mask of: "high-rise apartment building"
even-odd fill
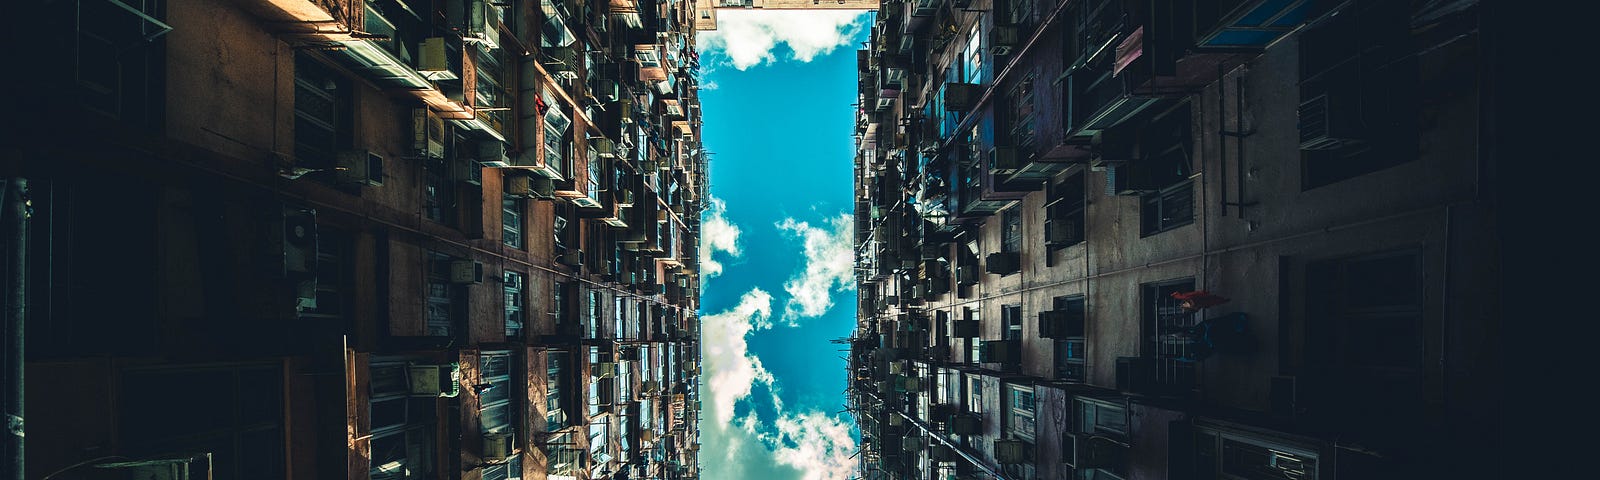
[[[1494,116],[1485,66],[1484,6],[1474,1],[1348,1],[915,0],[882,2],[866,49],[860,51],[856,167],[856,260],[860,301],[850,360],[850,402],[861,429],[860,475],[864,479],[1296,479],[1475,478],[1493,472],[1474,460],[1497,456],[1499,292],[1495,157],[1484,136]]]
[[[15,36],[32,39],[13,58],[23,68],[7,76],[23,119],[6,123],[3,177],[25,178],[31,210],[24,239],[6,239],[8,253],[25,246],[24,281],[26,300],[5,305],[26,310],[26,478],[330,478],[387,479],[698,478],[699,355],[697,245],[706,192],[692,4],[679,0],[57,0],[14,4]],[[21,182],[11,182],[5,194],[16,199]]]

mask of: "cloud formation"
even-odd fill
[[[738,242],[740,229],[725,218],[726,203],[712,196],[703,215],[700,243],[698,249],[699,264],[701,268],[702,278],[708,278],[720,275],[724,266],[714,258],[714,252],[721,251],[737,259],[741,254]]]
[[[734,68],[744,70],[754,66],[777,61],[776,47],[780,43],[785,44],[793,53],[793,59],[807,63],[817,56],[829,53],[836,48],[849,45],[864,26],[865,12],[832,10],[780,10],[774,11],[754,9],[750,10],[722,10],[718,12],[718,30],[699,33],[697,38],[699,51],[724,53]]]
[[[769,445],[775,447],[773,453],[779,464],[790,466],[800,471],[804,480],[847,480],[852,477],[854,464],[850,459],[857,447],[849,425],[840,419],[817,411],[811,411],[796,415],[781,415],[777,421],[775,438],[767,437]]]
[[[787,412],[778,396],[776,380],[762,364],[759,357],[749,352],[747,336],[754,331],[771,328],[772,296],[758,287],[742,295],[736,306],[726,311],[703,317],[705,338],[715,339],[704,344],[705,376],[712,401],[707,416],[715,422],[715,440],[708,439],[708,445],[722,446],[725,456],[722,460],[738,466],[741,461],[767,461],[795,469],[803,480],[849,480],[853,471],[851,457],[857,447],[848,421],[813,409],[798,413]],[[757,386],[764,386],[772,395],[772,407],[778,416],[771,425],[761,422],[753,408],[735,420],[735,406],[750,397]]]
[[[855,287],[853,269],[853,229],[852,218],[847,214],[841,214],[818,226],[788,218],[776,225],[780,229],[804,240],[804,267],[798,275],[785,282],[784,289],[790,296],[784,307],[783,319],[792,326],[799,317],[820,317],[833,306],[832,291],[849,291]]]
[[[762,365],[760,359],[749,353],[747,335],[757,329],[770,328],[772,296],[757,287],[742,295],[738,304],[730,310],[702,317],[703,337],[712,341],[704,342],[703,359],[706,365],[707,386],[712,398],[710,411],[719,429],[725,429],[733,417],[735,403],[748,397],[756,384],[773,385],[773,375]]]

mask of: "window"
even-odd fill
[[[1011,120],[1010,138],[1019,158],[1024,159],[1032,157],[1034,145],[1034,117],[1035,103],[1034,86],[1035,76],[1031,69],[1012,89],[1009,96],[1010,100]]]
[[[552,288],[550,304],[552,308],[552,319],[558,331],[564,331],[572,325],[572,321],[569,317],[568,298],[567,292],[572,288],[570,282],[552,282]]]
[[[562,112],[558,102],[547,93],[543,101],[550,107],[545,111],[544,138],[543,142],[545,162],[547,166],[563,176],[569,175],[571,171],[566,153],[566,133],[572,122]]]
[[[484,467],[482,475],[482,480],[520,480],[522,477],[521,455],[512,455],[505,464],[489,465]]]
[[[514,358],[510,351],[482,352],[479,357],[480,381],[490,386],[479,394],[479,416],[482,433],[497,433],[514,431],[516,423],[516,410],[512,405],[512,392],[514,385],[512,381]]]
[[[502,203],[502,238],[505,245],[517,249],[525,249],[524,234],[524,213],[528,206],[524,199],[505,198]]]
[[[353,91],[349,81],[335,74],[329,69],[305,53],[297,53],[295,59],[295,85],[294,110],[295,114],[294,153],[297,164],[302,167],[322,170],[320,178],[331,181],[337,178],[333,173],[337,154],[341,149],[350,148],[352,143],[350,124],[353,109],[351,98]]]
[[[1140,187],[1152,190],[1141,197],[1141,232],[1144,237],[1193,223],[1194,217],[1193,201],[1194,193],[1191,175],[1192,122],[1190,105],[1186,102],[1153,119],[1139,130],[1140,157],[1133,167],[1138,171],[1129,172],[1139,177]]]
[[[1045,207],[1046,219],[1044,231],[1046,248],[1052,251],[1081,243],[1084,237],[1086,190],[1085,176],[1082,172],[1071,175],[1059,182],[1050,182],[1047,187],[1047,203]]]
[[[505,334],[509,338],[519,337],[522,333],[527,319],[525,314],[526,306],[526,274],[508,271],[504,273],[504,291]]]
[[[1193,183],[1186,181],[1155,193],[1144,195],[1141,200],[1141,214],[1142,232],[1145,237],[1193,223]]]
[[[566,388],[566,368],[568,364],[568,356],[566,352],[550,350],[545,352],[546,370],[546,390],[545,401],[546,405],[545,424],[544,432],[553,432],[561,429],[566,425],[567,417],[561,396]]]
[[[382,479],[394,480],[428,478],[432,477],[435,443],[432,435],[439,401],[434,397],[410,397],[407,385],[407,365],[403,360],[375,360],[370,365],[370,398],[369,409],[371,444],[370,477],[375,480]]]
[[[276,363],[246,365],[193,365],[118,368],[117,395],[101,402],[113,401],[121,424],[119,454],[134,458],[174,453],[210,452],[214,455],[209,465],[219,477],[245,479],[285,478],[284,391],[287,382],[283,369]],[[70,478],[94,478],[81,470],[83,476],[64,476]],[[193,474],[204,471],[195,467]]]
[[[1306,290],[1307,330],[1307,357],[1314,370],[1326,373],[1335,384],[1330,390],[1339,392],[1326,401],[1341,406],[1328,411],[1348,418],[1336,419],[1341,424],[1371,426],[1385,430],[1411,422],[1420,415],[1424,356],[1422,329],[1424,289],[1421,256],[1415,249],[1314,262],[1307,266]]]
[[[983,82],[983,51],[981,44],[980,27],[983,23],[975,21],[970,29],[965,49],[962,55],[964,62],[962,70],[962,83],[979,84]]]
[[[318,225],[316,238],[317,248],[317,260],[315,304],[299,312],[302,318],[312,318],[335,319],[345,318],[346,309],[344,291],[352,275],[346,264],[352,246],[350,237],[345,232],[322,225]]]
[[[1006,328],[1003,334],[1003,340],[1020,340],[1022,336],[1022,313],[1020,305],[1006,305],[1002,307],[1002,321]]]
[[[552,223],[553,252],[557,255],[564,255],[569,253],[569,245],[576,246],[577,228],[571,225],[571,219],[576,215],[572,212],[573,206],[564,202],[555,206],[555,216]]]
[[[591,145],[587,150],[587,161],[586,192],[589,199],[599,203],[603,190],[601,183],[605,177],[604,173],[607,167],[604,160],[600,157],[597,150]]]
[[[981,357],[981,342],[977,337],[965,339],[968,346],[967,353],[967,363],[976,365]],[[964,315],[967,320],[978,322],[981,326],[981,310],[977,308],[963,307]]]
[[[1031,24],[1033,12],[1033,1],[1029,0],[1010,0],[1003,2],[995,2],[999,5],[1009,7],[1008,18],[996,23],[1005,24],[1007,19],[1011,25],[1026,26]],[[1025,29],[1019,29],[1023,31],[1028,31]]]
[[[1085,351],[1086,345],[1084,337],[1078,336],[1054,339],[1055,356],[1055,378],[1064,380],[1079,382],[1086,381]],[[1085,319],[1085,300],[1083,296],[1057,297],[1053,299],[1053,311],[1067,311],[1069,316],[1082,323]]]
[[[1002,252],[1019,252],[1021,247],[1022,239],[1021,226],[1020,203],[1019,206],[1008,209],[1003,213],[1002,246]]]
[[[604,304],[602,292],[598,290],[590,290],[587,315],[585,319],[587,338],[594,339],[600,339],[602,330],[600,323],[603,318],[603,312]]]
[[[567,432],[555,436],[545,442],[544,447],[548,453],[547,474],[552,475],[564,475],[570,477],[580,477],[584,474],[581,469],[582,463],[583,450],[577,447],[573,432]]]
[[[1013,437],[1033,442],[1035,438],[1035,395],[1033,386],[1007,384],[1007,430]]]
[[[475,143],[460,135],[454,135],[451,142],[447,143],[446,158],[455,160],[423,159],[423,212],[425,218],[445,225],[456,226],[457,208],[456,188],[452,177],[454,173],[450,167],[452,161],[470,162],[477,164],[471,157],[476,154],[469,148]]]
[[[509,91],[504,87],[501,79],[505,78],[504,57],[507,49],[492,49],[474,48],[474,69],[476,73],[474,107],[478,109],[476,114],[498,132],[504,134],[509,124],[508,120],[510,101]]]
[[[1315,480],[1318,476],[1318,455],[1313,451],[1270,440],[1229,432],[1201,428],[1196,430],[1194,449],[1198,478],[1220,478],[1250,480]]]
[[[450,273],[452,258],[430,250],[427,254],[426,303],[426,335],[431,336],[448,336],[452,334],[456,309],[462,304],[458,300],[462,296],[458,287],[451,282]]]
[[[77,80],[76,98],[87,107],[122,120],[126,125],[147,128],[159,128],[164,98],[164,35],[172,28],[158,20],[164,16],[165,0],[125,0],[122,6],[106,1],[63,2],[66,12],[76,23],[75,49],[69,52],[71,75]]]
[[[1129,434],[1128,427],[1128,415],[1126,407],[1102,399],[1083,397],[1077,397],[1074,401],[1074,412],[1075,424],[1073,429],[1076,433],[1105,435],[1119,439],[1126,439]]]
[[[1155,332],[1146,336],[1153,340],[1145,347],[1146,355],[1155,356],[1157,365],[1155,382],[1160,385],[1187,388],[1193,387],[1197,379],[1191,344],[1185,341],[1174,341],[1170,334],[1186,331],[1197,323],[1194,312],[1187,312],[1180,307],[1180,301],[1172,297],[1172,293],[1194,291],[1196,286],[1191,278],[1143,285],[1143,312],[1147,332]]]
[[[984,410],[983,399],[983,382],[981,377],[968,374],[968,397],[967,410],[972,413],[982,414]]]
[[[1307,29],[1299,36],[1300,60],[1300,99],[1298,128],[1301,144],[1302,188],[1308,190],[1402,164],[1417,158],[1419,113],[1417,61],[1410,48],[1409,11],[1402,6],[1375,2],[1349,6]]]

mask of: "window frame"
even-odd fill
[[[528,277],[526,273],[507,270],[503,272],[504,279],[502,292],[503,296],[505,326],[506,336],[510,338],[519,338],[528,326],[527,303],[527,281]]]
[[[1005,383],[1005,390],[1007,398],[1005,405],[1006,432],[1009,437],[1025,440],[1031,443],[1036,439],[1035,431],[1037,418],[1037,408],[1036,389],[1031,385],[1023,385],[1012,383]]]

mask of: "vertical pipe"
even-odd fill
[[[1219,199],[1222,217],[1227,217],[1228,211],[1226,172],[1226,142],[1227,138],[1226,129],[1226,90],[1224,65],[1219,63],[1218,68],[1218,117],[1217,132],[1219,155]]]
[[[4,220],[8,246],[6,264],[7,278],[5,319],[7,330],[6,361],[7,365],[6,438],[7,453],[10,459],[5,478],[20,480],[25,478],[24,459],[24,415],[25,371],[24,342],[26,306],[26,272],[27,206],[25,200],[26,179],[15,177],[6,180],[0,190],[0,200],[5,208],[0,213]]]
[[[1244,76],[1240,75],[1235,78],[1236,82],[1235,97],[1236,106],[1235,119],[1236,126],[1235,131],[1239,135],[1238,146],[1238,164],[1235,172],[1237,181],[1235,201],[1238,205],[1240,217],[1243,218],[1243,210],[1245,203],[1245,181],[1246,163],[1244,143],[1244,123],[1243,119],[1244,105]]]

